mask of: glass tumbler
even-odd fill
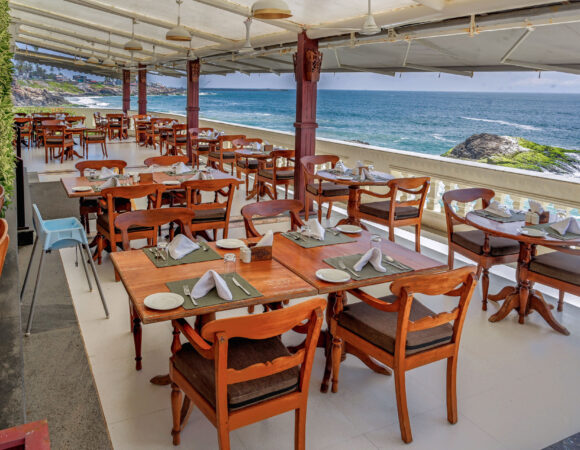
[[[236,255],[232,253],[228,253],[224,255],[224,274],[233,273],[237,272],[236,271]]]

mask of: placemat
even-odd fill
[[[198,304],[196,307],[189,296],[184,295],[183,288],[185,284],[192,290],[195,285],[200,278],[194,278],[166,283],[171,292],[184,296],[183,309],[193,309],[211,306],[229,302],[219,297],[215,288],[210,291],[206,296],[196,299]],[[260,297],[263,295],[239,274],[229,273],[227,274],[220,274],[226,282],[232,294],[232,301]],[[251,293],[248,296],[245,292],[233,283],[232,279],[234,275],[239,283]]]
[[[222,256],[204,243],[198,243],[201,247],[178,260],[173,259],[168,253],[167,257],[167,261],[155,258],[153,251],[156,248],[149,248],[143,249],[144,253],[146,254],[156,267],[160,268],[180,265],[185,264],[195,263],[209,261],[222,259]],[[207,251],[204,251],[203,247],[207,248]]]
[[[124,180],[129,178],[130,177],[129,175],[121,174],[117,174],[107,178],[102,179],[97,176],[98,177],[92,177],[86,176],[87,180],[92,181],[101,181],[105,182],[106,181],[110,178],[116,178],[120,180]]]
[[[413,271],[413,269],[395,260],[395,264],[400,264],[401,268],[397,267],[391,263],[387,262],[383,254],[383,258],[381,264],[386,270],[386,272],[382,272],[375,270],[373,266],[369,263],[366,264],[360,272],[356,272],[360,278],[356,279],[369,279],[387,275],[391,275],[400,273]],[[337,269],[342,270],[339,264],[340,261],[344,262],[345,266],[353,270],[353,266],[357,263],[362,256],[362,252],[357,254],[354,254],[324,259],[324,262]],[[346,271],[349,275],[353,276],[350,272]]]
[[[472,213],[479,216],[484,217],[497,222],[502,223],[509,223],[523,221],[525,220],[525,213],[516,212],[510,209],[512,216],[510,217],[502,217],[489,212],[484,210],[473,210]]]
[[[561,240],[573,240],[580,239],[580,234],[576,234],[574,233],[568,232],[564,235],[560,235],[557,231],[551,228],[549,222],[544,224],[532,225],[526,225],[524,228],[538,229],[546,231],[549,236]]]
[[[304,248],[312,248],[322,246],[331,245],[354,242],[357,240],[342,233],[336,235],[332,232],[327,230],[325,233],[325,237],[322,241],[314,238],[303,236],[298,232],[288,232],[282,233],[282,237],[283,236],[299,245]],[[302,238],[297,238],[298,236],[302,236]]]
[[[184,172],[178,174],[173,171],[164,171],[164,173],[170,176],[178,176],[195,174],[198,171],[192,170]]]

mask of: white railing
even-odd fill
[[[528,199],[538,200],[547,206],[559,210],[565,210],[572,215],[580,215],[580,180],[556,175],[495,166],[441,157],[323,138],[317,138],[316,154],[338,154],[347,166],[353,166],[359,160],[366,164],[373,164],[376,170],[389,172],[398,177],[419,176],[431,176],[431,185],[424,214],[424,225],[441,230],[446,230],[441,198],[443,193],[448,190],[469,187],[483,187],[493,189],[498,200],[512,205],[516,209],[524,208]],[[200,119],[200,127],[212,127],[224,131],[228,134],[241,134],[251,137],[259,137],[273,144],[290,148],[294,148],[294,134],[285,132],[206,119]],[[100,109],[78,108],[78,112],[92,118],[93,111],[110,112]],[[175,118],[181,121],[186,119],[183,115],[155,113],[156,115]]]

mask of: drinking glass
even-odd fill
[[[380,235],[374,234],[372,234],[370,240],[370,248],[378,248],[380,251],[381,245],[381,243],[382,239]]]
[[[235,273],[236,271],[236,255],[232,253],[228,253],[224,255],[224,274],[231,273]]]
[[[168,254],[167,250],[168,242],[163,237],[159,237],[156,248],[157,248],[158,252],[166,258],[164,260],[162,257],[162,264],[166,263],[168,258]]]

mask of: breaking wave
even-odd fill
[[[503,125],[508,126],[530,131],[541,131],[541,128],[536,127],[529,125],[514,123],[501,120],[496,120],[480,118],[466,117],[460,117],[463,119],[475,121],[479,121],[491,123],[495,123]]]

